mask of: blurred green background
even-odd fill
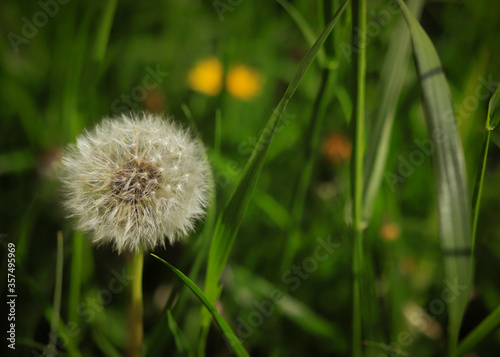
[[[50,317],[55,281],[57,230],[64,234],[64,274],[61,316],[64,321],[73,321],[79,332],[73,341],[83,356],[115,355],[125,349],[127,293],[125,289],[103,302],[101,292],[122,270],[128,257],[115,254],[109,247],[94,248],[83,238],[83,260],[79,310],[71,310],[68,300],[74,239],[79,236],[64,217],[57,178],[58,161],[66,144],[105,117],[132,110],[159,111],[194,129],[205,142],[213,168],[216,185],[215,211],[226,202],[258,136],[310,46],[291,16],[275,1],[42,1],[4,1],[0,2],[0,101],[0,187],[1,193],[0,224],[2,261],[6,262],[8,241],[16,243],[16,351],[8,350],[2,341],[2,356],[27,356],[49,343]],[[225,289],[218,307],[253,356],[347,356],[351,338],[351,244],[348,227],[351,93],[351,64],[341,45],[350,43],[350,9],[334,30],[336,40],[331,42],[336,83],[331,90],[316,160],[300,222],[290,222],[290,207],[307,152],[304,138],[321,78],[321,68],[312,65],[288,107],[280,132],[276,135],[222,280]],[[435,191],[429,156],[406,177],[394,184],[384,178],[366,239],[383,326],[375,326],[382,339],[367,342],[367,350],[392,355],[378,344],[382,343],[418,356],[438,356],[443,354],[447,314],[433,308],[433,301],[440,298],[444,278],[438,234]],[[465,152],[471,189],[478,168],[489,96],[500,82],[500,5],[499,1],[426,1],[420,20],[439,53],[451,89]],[[471,330],[500,303],[500,251],[497,207],[500,202],[500,136],[493,131],[477,239],[476,283],[463,326],[463,334]],[[399,165],[419,148],[415,141],[426,139],[420,91],[411,57],[398,106],[386,172],[397,175]],[[158,323],[167,318],[162,309],[176,278],[154,259],[146,255],[144,276],[145,340],[157,334],[164,336],[148,345],[147,355],[190,355],[178,352],[172,331]],[[368,35],[366,120],[369,134],[380,99],[381,73],[387,49],[401,14],[386,17],[389,1],[368,1],[368,20],[373,26],[373,35]],[[199,223],[197,233],[172,247],[154,252],[188,273],[195,256],[208,253],[200,245],[203,222]],[[172,312],[188,345],[196,351],[200,303],[189,294],[186,305]],[[291,2],[318,36],[324,24],[318,1],[299,0]],[[339,245],[304,278],[293,268],[310,262],[320,238]],[[208,339],[207,356],[231,355],[217,327],[212,328]],[[255,313],[274,289],[289,293],[268,315]],[[500,348],[500,333],[488,337],[477,350],[479,356],[493,356]],[[188,81],[189,72],[202,81],[215,81],[211,94],[203,93]],[[222,73],[212,68],[192,72],[207,58],[218,59]],[[240,64],[248,72],[229,85],[230,72]],[[1,297],[6,296],[7,264],[1,264]],[[396,337],[405,330],[412,341],[403,347]],[[191,279],[203,287],[204,267]],[[253,82],[246,99],[237,95]],[[287,234],[299,237],[291,249]],[[415,313],[426,323],[415,324]],[[60,355],[75,355],[65,347]]]

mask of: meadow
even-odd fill
[[[500,3],[496,1],[383,0],[253,1],[240,0],[132,1],[7,0],[0,3],[0,99],[0,189],[2,200],[0,211],[0,266],[3,328],[2,356],[310,356],[496,356],[500,350],[500,243],[497,210],[500,198],[500,136],[495,128],[500,120]],[[67,218],[60,180],[65,149],[103,120],[133,113],[155,113],[187,128],[203,142],[213,181],[207,212],[185,239],[139,254],[125,251],[120,254],[109,245],[92,246],[89,233],[75,229],[75,218]]]

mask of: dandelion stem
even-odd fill
[[[143,308],[142,285],[143,264],[144,256],[142,252],[140,252],[134,255],[131,265],[131,273],[133,274],[131,292],[131,296],[129,318],[129,342],[128,357],[140,357],[142,353],[143,327]]]

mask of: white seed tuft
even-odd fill
[[[119,252],[126,250],[137,252],[141,250],[147,251],[165,245],[165,237],[172,244],[193,230],[195,221],[204,216],[211,185],[211,174],[202,143],[181,127],[157,115],[131,113],[115,119],[106,118],[92,130],[79,136],[76,143],[69,146],[63,158],[63,168],[61,176],[66,200],[65,205],[71,217],[75,217],[77,229],[91,233],[91,241],[97,244],[110,243]]]

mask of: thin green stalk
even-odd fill
[[[473,223],[471,257],[474,258],[474,254],[478,220],[480,203],[485,171],[489,145],[491,138],[491,133],[499,123],[500,119],[500,85],[495,91],[489,103],[486,123],[485,127],[487,131],[483,146],[482,156],[483,158],[481,167],[476,178],[475,188],[472,201],[474,205],[473,210],[474,210]]]
[[[80,302],[81,287],[82,279],[82,263],[83,241],[82,233],[76,231],[73,236],[73,242],[71,262],[71,278],[69,282],[70,286],[69,288],[68,307],[68,321],[78,324],[78,306]]]
[[[98,65],[102,65],[107,48],[110,34],[115,14],[117,4],[117,0],[109,0],[104,3],[100,20],[97,33],[95,39],[93,54],[93,59]]]
[[[457,349],[455,355],[457,357],[462,356],[471,351],[482,341],[491,333],[495,330],[500,326],[500,306],[499,306],[486,318],[471,332],[464,339],[460,344]]]
[[[298,9],[291,4],[290,2],[282,0],[276,0],[287,12],[297,25],[310,46],[314,44],[316,40],[316,36],[314,32],[311,28]],[[327,63],[327,59],[324,48],[320,48],[317,55],[320,68],[325,68]]]
[[[361,293],[363,266],[363,185],[364,139],[364,121],[366,62],[366,0],[357,0],[352,3],[353,17],[352,39],[358,52],[353,61],[354,69],[354,105],[353,122],[354,130],[354,144],[353,159],[351,169],[351,175],[353,210],[353,227],[354,231],[353,254],[353,309],[352,356],[362,356],[362,336]]]
[[[50,303],[48,299],[45,298],[45,293],[42,288],[40,283],[34,278],[26,275],[22,278],[27,283],[23,285],[28,289],[31,296],[37,296],[38,302],[41,306],[45,306],[43,313],[46,322],[51,325],[57,320],[58,322],[58,334],[63,340],[68,334],[68,328],[60,314],[54,320],[55,314],[54,309],[55,305]],[[82,357],[77,347],[72,339],[67,339],[67,343],[64,350],[67,350],[67,354],[72,357]],[[59,273],[62,275],[63,269],[61,266],[61,270]],[[62,248],[58,253],[62,254]],[[61,259],[61,265],[63,264]],[[62,260],[63,255],[61,255]]]
[[[353,255],[353,267],[352,265],[353,273],[353,312],[352,319],[353,317],[352,346],[352,356],[357,357],[362,356],[362,327],[361,304],[361,276],[363,268],[362,261],[363,263],[363,254],[362,243],[363,235],[361,231],[356,230],[354,234]]]
[[[205,326],[202,326],[200,331],[200,335],[198,347],[198,357],[205,357],[206,344],[209,331],[210,331],[209,326]]]
[[[474,213],[473,219],[472,238],[471,254],[472,258],[474,257],[476,237],[481,198],[482,191],[485,173],[486,165],[491,134],[491,130],[487,130],[483,145],[481,167],[477,174],[474,192],[472,201],[474,205],[473,209]]]
[[[140,252],[134,255],[131,266],[131,273],[133,274],[131,290],[131,295],[129,319],[129,332],[128,341],[129,345],[128,352],[128,356],[133,357],[140,357],[142,354],[143,326],[143,308],[142,285],[143,264],[144,256],[142,252]]]
[[[92,339],[106,357],[120,357],[121,355],[120,353],[114,345],[102,334],[98,331],[96,330],[92,330]]]
[[[60,230],[57,234],[57,251],[56,274],[56,279],[55,283],[53,305],[51,323],[51,333],[50,338],[49,345],[47,349],[47,356],[49,357],[57,355],[57,349],[56,345],[59,328],[60,313],[61,303],[62,285],[63,273],[63,238],[62,233]]]

